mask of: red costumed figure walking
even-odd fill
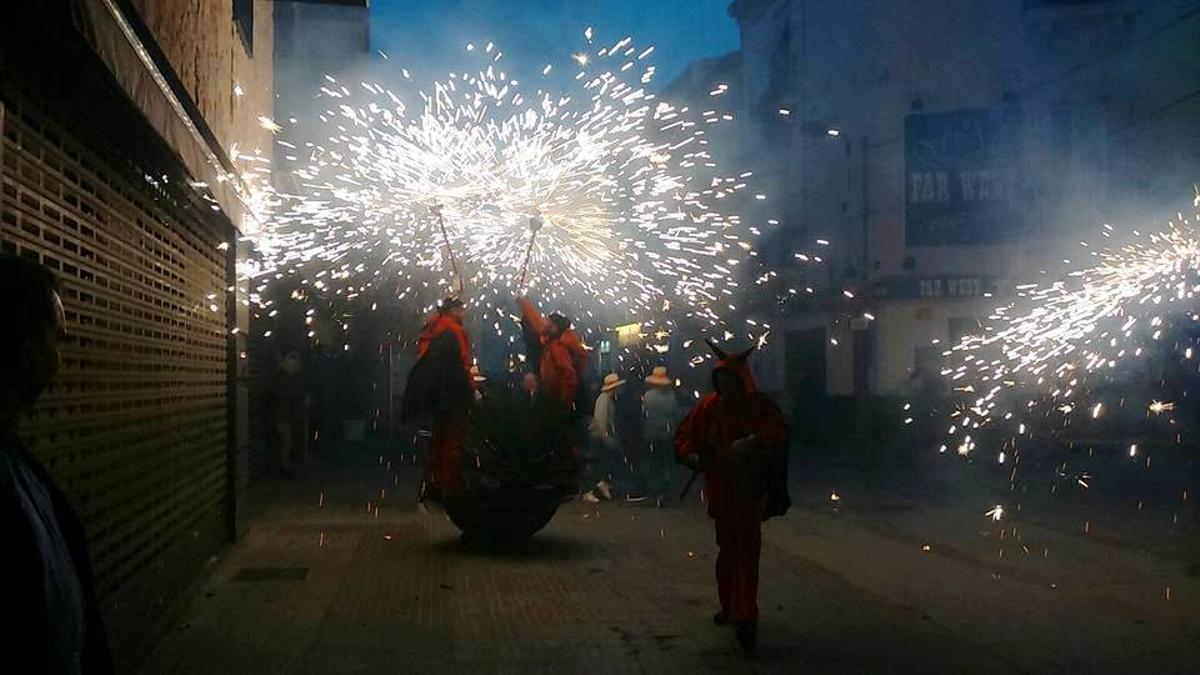
[[[422,487],[422,499],[454,494],[462,488],[462,463],[468,432],[468,409],[472,397],[471,358],[470,342],[464,326],[465,306],[459,298],[448,298],[440,304],[436,313],[425,325],[418,342],[418,360],[410,372],[403,399],[402,416],[406,421],[422,417],[431,422],[430,452],[425,483]]]
[[[716,566],[720,610],[713,618],[717,624],[736,624],[738,642],[748,650],[756,644],[759,613],[757,599],[762,520],[784,513],[790,505],[787,489],[787,461],[789,430],[777,405],[758,391],[746,361],[753,348],[731,357],[709,341],[719,360],[713,372],[714,391],[699,401],[680,424],[675,438],[676,459],[705,475],[707,510],[714,523],[719,551]]]

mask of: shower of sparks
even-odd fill
[[[1027,437],[1026,422],[1045,431],[1063,427],[1085,412],[1093,419],[1109,415],[1111,409],[1129,406],[1124,397],[1105,400],[1099,386],[1130,370],[1135,370],[1153,344],[1172,345],[1165,336],[1173,323],[1182,319],[1196,322],[1195,303],[1200,287],[1200,235],[1193,220],[1180,214],[1161,231],[1146,236],[1135,231],[1132,243],[1117,247],[1090,249],[1092,265],[1066,273],[1062,279],[1049,284],[1017,286],[1018,301],[994,311],[981,334],[968,336],[945,352],[942,373],[962,400],[949,416],[946,446],[957,447],[960,454],[969,455],[984,436],[999,447],[1017,448],[1018,439]],[[1157,415],[1174,409],[1173,403],[1150,399],[1132,407]],[[1189,340],[1179,340],[1173,345],[1183,363],[1192,355]],[[1137,444],[1129,446],[1129,457],[1137,456]],[[1081,487],[1089,487],[1087,475],[1077,481]],[[1106,224],[1103,235],[1110,238],[1114,229]]]
[[[1173,411],[1175,407],[1174,403],[1170,402],[1156,401],[1151,401],[1148,407],[1149,412],[1158,415],[1167,412]]]
[[[321,131],[311,141],[288,137],[288,128],[278,132],[275,171],[286,175],[278,191],[263,187],[258,220],[266,225],[254,236],[258,256],[240,271],[246,277],[267,281],[290,273],[308,280],[317,290],[354,297],[367,286],[430,303],[457,285],[448,254],[452,250],[469,302],[495,316],[486,323],[512,341],[516,316],[500,309],[525,290],[553,308],[564,308],[583,324],[598,324],[616,312],[669,331],[685,316],[691,324],[723,329],[745,287],[764,284],[776,276],[755,262],[754,240],[779,221],[748,222],[738,210],[761,214],[763,193],[746,194],[752,173],[721,168],[708,144],[713,122],[733,120],[733,114],[674,105],[647,90],[655,69],[629,37],[597,48],[588,28],[588,51],[574,55],[574,91],[551,92],[550,81],[527,83],[502,70],[496,45],[466,48],[483,61],[475,72],[455,72],[424,91],[395,92],[373,82],[340,82],[327,75],[319,90],[326,109],[319,117]],[[763,340],[770,325],[759,324],[737,331],[742,338]],[[533,247],[524,288],[517,288],[528,247]],[[536,218],[545,225],[532,238],[529,224]],[[650,346],[660,354],[670,349],[665,340]],[[444,235],[434,214],[437,209],[445,219]],[[266,118],[262,126],[275,131],[281,126]]]

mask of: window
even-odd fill
[[[238,32],[248,55],[253,55],[254,13],[254,0],[232,0],[233,4],[233,19],[237,27]]]

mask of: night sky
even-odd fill
[[[543,64],[552,63],[559,72],[567,73],[569,55],[586,47],[582,32],[589,25],[595,29],[595,49],[630,34],[640,46],[656,45],[653,61],[658,68],[653,86],[663,88],[693,60],[725,54],[738,48],[737,25],[726,11],[730,0],[509,0],[374,0],[371,4],[371,47],[389,54],[389,64],[408,67],[416,77],[441,77],[448,69],[461,67],[466,42],[482,45],[491,40],[504,51],[503,62],[514,76],[530,77],[539,73]]]

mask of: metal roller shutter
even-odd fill
[[[226,254],[217,248],[222,239],[194,208],[175,207],[148,177],[134,175],[92,154],[85,143],[49,123],[41,110],[11,99],[0,124],[3,130],[0,249],[39,260],[56,272],[62,284],[69,336],[62,346],[63,366],[54,384],[21,427],[22,436],[68,494],[86,523],[97,581],[116,647],[137,639],[166,604],[192,581],[223,539],[227,493],[227,369]]]

